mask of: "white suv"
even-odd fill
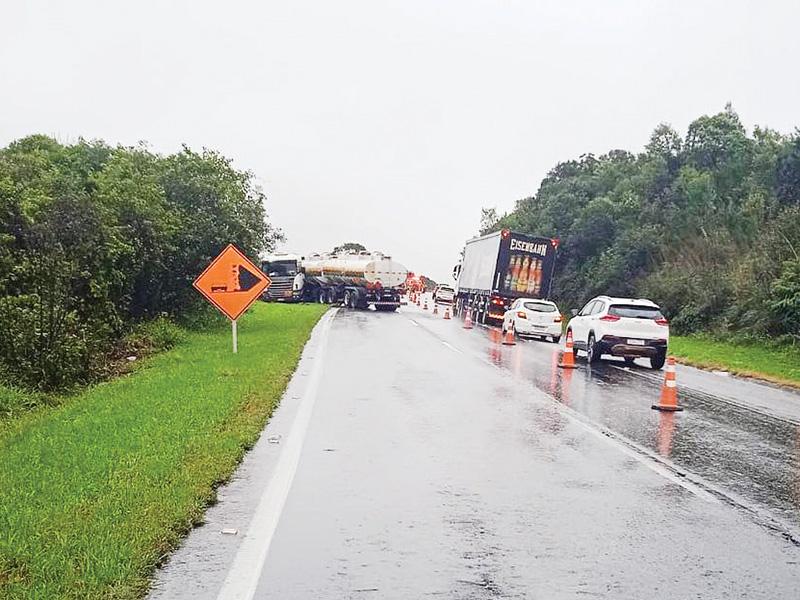
[[[653,369],[661,369],[665,363],[669,333],[668,322],[661,312],[659,306],[648,300],[600,296],[591,300],[569,321],[568,330],[572,332],[575,356],[581,350],[586,351],[589,363],[596,363],[604,353],[623,357],[628,364],[632,364],[636,357],[648,357]]]

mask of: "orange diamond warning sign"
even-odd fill
[[[193,283],[194,287],[231,320],[235,321],[263,292],[271,284],[271,280],[239,250],[230,243],[209,265],[197,278]]]

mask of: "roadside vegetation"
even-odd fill
[[[667,125],[657,126],[642,154],[615,149],[602,156],[587,155],[555,165],[535,195],[519,200],[514,211],[500,217],[491,209],[483,210],[483,233],[506,227],[525,233],[561,238],[553,291],[559,305],[579,308],[587,299],[600,294],[651,298],[662,305],[676,334],[707,332],[720,339],[731,334],[774,340],[786,345],[800,345],[800,132],[788,136],[757,126],[749,136],[736,113],[728,106],[722,113],[695,119],[684,137]]]
[[[320,305],[257,304],[241,319],[238,355],[231,353],[229,323],[220,317],[204,331],[171,330],[167,336],[173,347],[138,363],[135,372],[58,399],[51,407],[36,401],[37,408],[0,423],[0,597],[20,599],[63,598],[138,598],[145,592],[151,572],[189,529],[201,520],[204,508],[214,499],[216,486],[230,475],[246,449],[253,444],[287,384],[312,327],[326,310]],[[34,394],[0,388],[5,403],[29,403]]]
[[[643,152],[637,154],[615,149],[601,156],[587,154],[555,165],[534,195],[519,200],[511,213],[499,216],[492,208],[482,210],[482,234],[506,227],[529,234],[561,238],[552,294],[561,307],[580,308],[588,299],[601,294],[649,298],[659,303],[671,322],[672,334],[706,334],[713,346],[676,339],[670,350],[699,364],[790,380],[797,375],[788,364],[800,348],[800,130],[789,136],[757,126],[749,136],[737,115],[729,105],[723,112],[694,120],[683,137],[667,124],[657,126]]]
[[[702,368],[723,370],[746,377],[755,377],[783,385],[800,388],[800,347],[743,340],[735,341],[721,341],[706,334],[691,336],[672,336],[670,340],[670,351],[680,362]]]
[[[101,380],[116,372],[120,357],[130,351],[130,337],[136,335],[137,328],[153,319],[191,314],[202,301],[190,283],[222,248],[232,241],[251,257],[271,247],[281,235],[265,220],[263,192],[254,185],[252,174],[235,170],[228,159],[212,151],[193,152],[187,148],[168,157],[156,154],[144,147],[112,147],[99,140],[66,145],[37,134],[17,141],[0,150],[0,332],[0,382],[30,391],[69,390],[75,386]],[[23,406],[33,403],[29,400],[6,393],[3,402]]]

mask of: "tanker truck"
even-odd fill
[[[328,254],[315,254],[305,257],[287,254],[267,256],[262,262],[262,270],[270,276],[272,284],[268,289],[265,299],[283,301],[313,301],[330,304],[341,303],[347,307],[366,309],[371,305],[381,311],[395,311],[400,305],[400,297],[406,280],[407,268],[382,253],[362,251],[358,253]]]

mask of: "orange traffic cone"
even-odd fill
[[[438,313],[438,305],[435,303],[434,303],[432,315],[437,315]]]
[[[513,325],[513,320],[511,325],[505,334],[504,338],[502,342],[503,345],[516,345],[514,330]]]
[[[565,349],[562,353],[560,361],[558,365],[561,368],[567,368],[569,369],[576,368],[574,357],[572,331],[568,329],[567,335]]]
[[[428,310],[428,306],[427,299],[425,299],[424,303],[423,310]]]
[[[673,412],[684,410],[678,403],[676,381],[676,374],[675,361],[674,357],[668,357],[665,375],[665,379],[662,390],[659,404],[653,404],[651,408],[658,410]]]
[[[465,310],[465,318],[463,326],[464,329],[471,329],[473,328],[473,324],[471,316],[471,311],[468,307]]]
[[[445,320],[449,320],[451,319],[449,307],[445,307],[444,318]]]

